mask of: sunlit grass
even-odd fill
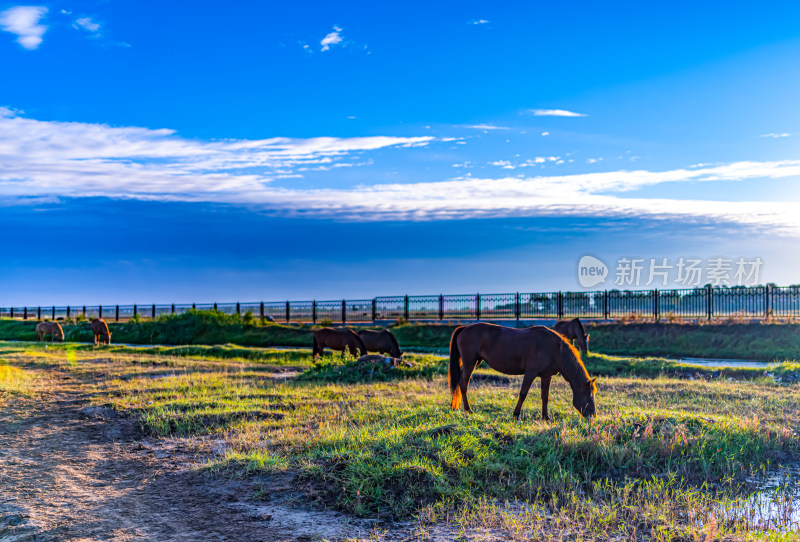
[[[724,513],[725,503],[737,498],[744,479],[800,458],[800,386],[777,384],[760,370],[739,374],[734,381],[716,371],[694,380],[673,378],[668,367],[649,368],[630,358],[595,356],[596,364],[624,364],[625,371],[611,372],[598,380],[598,417],[589,424],[572,407],[569,386],[558,376],[553,383],[550,408],[553,422],[540,421],[538,383],[531,389],[520,422],[511,417],[519,384],[517,376],[504,381],[475,379],[471,388],[472,415],[450,411],[446,377],[436,373],[371,382],[367,371],[348,383],[349,362],[322,364],[324,371],[307,381],[281,378],[286,365],[259,360],[165,356],[135,351],[75,350],[71,364],[64,349],[22,351],[0,347],[0,355],[17,363],[58,364],[95,386],[95,401],[137,415],[143,430],[154,436],[214,435],[225,443],[224,451],[207,466],[240,474],[290,472],[302,484],[312,486],[319,504],[367,517],[418,518],[420,525],[445,518],[473,526],[488,525],[542,540],[561,532],[565,539],[715,540],[705,537],[712,528],[721,533],[745,532],[759,540],[769,536],[743,524],[743,516]],[[420,355],[417,359],[438,368],[437,358]],[[477,376],[498,374],[482,368]]]
[[[0,405],[4,405],[4,399],[11,395],[17,394],[23,395],[31,393],[31,376],[23,370],[19,368],[5,364],[1,359],[0,361]]]

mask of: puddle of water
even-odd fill
[[[759,487],[758,491],[746,497],[725,503],[720,506],[719,512],[721,519],[733,522],[744,523],[750,529],[769,532],[800,532],[800,466],[791,466],[771,474],[765,478],[761,477],[747,480]]]

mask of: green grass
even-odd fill
[[[779,361],[789,359],[800,359],[800,324],[709,324],[705,325],[689,324],[647,324],[632,323],[628,324],[601,324],[586,327],[590,337],[590,349],[594,352],[627,356],[662,356],[748,359],[767,361]]]
[[[96,402],[137,415],[144,431],[155,436],[215,435],[226,442],[226,452],[208,466],[240,474],[290,472],[319,504],[362,516],[400,518],[417,517],[421,523],[450,517],[469,525],[487,522],[543,533],[541,540],[559,532],[571,539],[691,540],[714,524],[720,532],[747,531],[740,516],[724,516],[722,504],[736,498],[746,478],[800,457],[800,385],[779,385],[767,378],[686,380],[663,376],[623,376],[637,361],[601,355],[589,359],[610,372],[598,381],[598,416],[592,424],[583,420],[571,405],[570,389],[561,378],[555,379],[551,395],[551,422],[540,421],[538,383],[533,386],[519,422],[512,418],[520,378],[512,377],[508,386],[477,379],[471,389],[472,415],[451,411],[441,360],[419,355],[420,369],[438,368],[430,374],[396,376],[380,381],[365,373],[350,375],[353,360],[335,358],[309,370],[308,380],[276,379],[273,367],[260,360],[164,356],[146,349],[33,349],[21,352],[18,345],[0,345],[0,357],[12,362],[46,366],[57,363],[87,381]],[[523,517],[509,517],[506,502],[530,502]],[[614,364],[626,367],[618,373]]]
[[[800,358],[800,324],[781,323],[759,324],[707,324],[635,323],[588,325],[592,352],[625,356],[730,358],[775,361]],[[279,346],[310,347],[315,327],[307,325],[287,325],[262,322],[249,315],[229,315],[213,311],[190,311],[179,315],[166,315],[154,319],[109,324],[114,343],[177,345],[222,345],[231,344],[260,347]],[[455,326],[432,324],[406,324],[391,327],[402,348],[421,347],[441,351],[449,346],[449,340]],[[0,319],[0,340],[35,341],[35,321]],[[62,322],[67,341],[92,342],[92,335],[88,322],[70,322]]]

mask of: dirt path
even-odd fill
[[[304,510],[282,504],[291,496],[291,483],[256,476],[241,480],[197,470],[196,466],[212,454],[219,443],[208,439],[149,439],[140,433],[136,422],[102,407],[89,407],[85,386],[69,373],[55,368],[46,370],[36,369],[40,388],[45,390],[35,399],[13,399],[0,410],[0,540],[151,540],[195,540],[267,541],[335,539],[368,536],[369,524],[353,524],[347,517],[331,512]],[[267,499],[253,500],[254,491],[260,491]]]

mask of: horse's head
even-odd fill
[[[573,405],[581,414],[585,418],[590,419],[596,414],[595,403],[595,396],[597,388],[595,382],[597,377],[591,379],[584,384],[578,385],[573,390]]]
[[[588,354],[588,349],[589,335],[587,334],[584,336],[580,336],[573,341],[574,346],[584,355]]]

